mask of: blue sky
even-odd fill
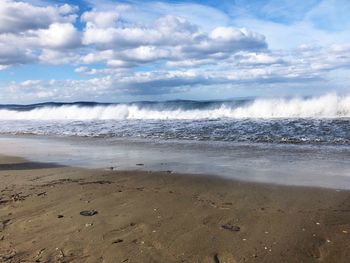
[[[228,1],[138,1],[90,0],[68,1],[32,0],[24,1],[0,0],[0,103],[31,103],[47,101],[76,101],[80,100],[109,102],[143,100],[198,99],[220,99],[247,96],[282,96],[319,95],[330,92],[349,93],[350,74],[350,0],[294,0],[284,1],[270,0],[248,1],[244,0]]]

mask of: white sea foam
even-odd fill
[[[142,119],[192,119],[243,118],[263,118],[267,119],[274,118],[341,118],[350,117],[350,95],[345,96],[341,96],[334,94],[328,94],[323,96],[312,98],[274,99],[258,99],[236,107],[234,104],[222,103],[209,108],[193,109],[187,109],[181,106],[168,108],[163,106],[158,108],[157,106],[147,107],[137,104],[124,104],[108,105],[86,106],[71,105],[38,107],[28,111],[18,111],[10,109],[4,109],[0,110],[0,120],[99,120]]]

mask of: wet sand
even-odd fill
[[[214,262],[350,262],[350,192],[343,190],[300,187],[292,187],[263,184],[248,183],[211,177],[183,175],[166,172],[131,172],[85,169],[41,163],[34,163],[20,158],[0,156],[0,262]],[[92,216],[80,215],[82,211],[94,212]]]

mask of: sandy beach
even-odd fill
[[[214,262],[348,262],[350,255],[350,192],[344,190],[283,186],[248,183],[207,176],[196,176],[175,174],[168,172],[145,172],[97,170],[76,168],[44,163],[33,163],[21,158],[0,156],[0,262]]]
[[[305,1],[245,0],[58,0],[0,0],[0,263],[350,263],[350,0],[311,0]]]

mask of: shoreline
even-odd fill
[[[171,171],[175,173],[192,174],[201,176],[209,174],[230,179],[249,182],[270,183],[281,185],[288,185],[318,187],[337,189],[350,189],[350,161],[348,157],[350,153],[350,147],[311,147],[292,145],[243,145],[239,144],[231,145],[222,144],[192,143],[183,142],[179,143],[167,142],[136,142],[125,140],[106,140],[102,138],[77,138],[34,136],[2,136],[0,138],[0,154],[19,156],[37,162],[53,162],[69,166],[88,168],[104,168],[113,167],[117,170],[124,171],[140,170],[145,171]],[[145,165],[139,166],[135,165],[141,163]]]
[[[0,156],[0,179],[2,183],[0,187],[0,262],[18,262],[25,260],[33,262],[237,262],[346,262],[350,255],[350,209],[349,205],[350,191],[309,187],[287,186],[246,182],[208,176],[194,176],[183,174],[160,172],[126,171],[110,171],[98,169],[88,169],[41,163],[34,163],[22,158]],[[98,214],[91,216],[83,216],[79,213],[85,210],[95,210]]]

